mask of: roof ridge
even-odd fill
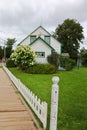
[[[40,26],[36,28],[33,32],[29,33],[31,34],[40,28],[40,27],[50,35],[51,35],[44,27],[40,25]]]

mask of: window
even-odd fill
[[[34,36],[30,36],[30,42],[31,44],[34,40],[35,42],[36,37],[35,34]]]
[[[44,40],[49,44],[50,44],[50,36],[44,36]]]
[[[39,58],[44,58],[45,56],[45,52],[35,52],[36,56]]]

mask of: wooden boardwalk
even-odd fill
[[[23,101],[24,100],[21,100],[20,96],[16,89],[14,88],[12,83],[2,68],[0,68],[0,130],[37,130],[37,129],[34,124],[35,124],[31,115],[28,109]]]

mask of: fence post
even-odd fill
[[[57,122],[58,108],[58,99],[59,85],[58,87],[59,78],[55,76],[55,77],[52,78],[52,82],[53,82],[52,88],[51,101],[51,107],[50,120],[50,130],[57,130]]]

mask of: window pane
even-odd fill
[[[30,43],[32,43],[36,38],[36,36],[30,36]]]
[[[50,36],[45,36],[44,39],[49,45],[50,43]]]
[[[44,58],[45,56],[45,52],[35,52],[36,56],[39,58]]]

